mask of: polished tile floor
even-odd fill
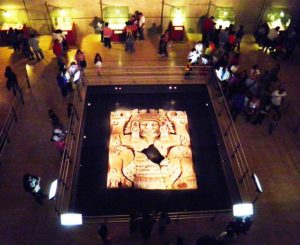
[[[0,198],[1,202],[0,211],[1,222],[0,227],[0,244],[9,245],[56,244],[60,245],[101,244],[96,234],[97,223],[85,224],[79,227],[67,228],[59,225],[59,221],[54,212],[53,203],[48,202],[41,206],[35,203],[31,196],[24,192],[22,184],[22,176],[28,172],[33,173],[42,177],[42,186],[47,190],[51,181],[57,177],[59,171],[60,157],[50,141],[51,131],[51,125],[48,120],[47,111],[51,107],[67,126],[66,104],[72,99],[62,99],[55,80],[56,70],[56,64],[51,48],[50,36],[41,36],[40,41],[46,58],[38,63],[30,62],[30,71],[31,89],[26,88],[24,69],[26,62],[20,54],[14,54],[12,50],[6,47],[0,47],[0,74],[3,74],[6,65],[10,64],[17,72],[20,83],[24,89],[25,104],[18,112],[18,122],[14,124],[10,133],[11,143],[8,144],[2,157],[2,165],[0,169]],[[260,178],[264,188],[265,192],[261,194],[255,206],[254,222],[247,236],[242,235],[232,244],[299,244],[298,237],[300,222],[300,154],[299,133],[294,133],[293,129],[300,117],[299,107],[300,103],[299,93],[300,89],[300,63],[299,58],[300,50],[297,49],[291,60],[281,62],[280,78],[283,85],[287,90],[290,107],[287,113],[280,122],[278,127],[273,135],[268,135],[266,124],[258,127],[248,124],[242,119],[237,120],[236,125],[245,152],[250,165]],[[174,43],[170,49],[170,56],[166,58],[157,56],[157,38],[148,39],[142,42],[136,42],[136,51],[133,55],[125,53],[121,44],[113,44],[111,51],[102,47],[96,35],[89,35],[82,39],[80,47],[85,53],[88,61],[88,65],[92,65],[95,52],[100,52],[104,61],[104,67],[133,66],[184,66],[188,50],[192,47],[193,42]],[[159,235],[155,224],[151,240],[146,244],[164,244],[179,235],[183,237],[186,244],[195,244],[196,239],[205,235],[218,235],[232,218],[231,214],[218,215],[214,221],[207,217],[197,219],[172,222],[163,236]],[[255,63],[260,64],[262,70],[271,68],[275,63],[268,55],[262,53],[253,42],[251,35],[245,37],[242,47],[242,67],[248,69]],[[142,237],[129,237],[128,223],[108,223],[112,239],[111,244],[144,244]],[[0,125],[2,126],[10,104],[13,98],[6,89],[3,75],[0,81]],[[69,53],[70,60],[74,58],[75,47]],[[195,41],[199,37],[193,37]]]

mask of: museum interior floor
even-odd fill
[[[55,78],[57,66],[52,51],[50,36],[40,36],[40,42],[46,58],[39,63],[31,62],[29,64],[35,72],[30,74],[31,88],[26,87],[24,68],[27,61],[19,54],[14,54],[12,49],[5,47],[1,47],[0,66],[0,116],[2,125],[9,109],[13,97],[5,88],[4,70],[7,65],[11,65],[17,72],[20,83],[24,89],[25,105],[20,107],[17,113],[18,117],[18,122],[14,124],[9,136],[12,141],[7,146],[1,159],[2,164],[0,168],[0,215],[1,219],[0,230],[0,244],[7,245],[31,244],[85,245],[102,244],[95,233],[99,223],[84,224],[78,227],[62,227],[54,212],[53,205],[50,201],[41,206],[34,201],[29,194],[24,191],[22,184],[22,176],[28,172],[42,177],[42,186],[47,190],[51,181],[57,177],[60,163],[60,156],[50,141],[52,127],[48,119],[47,111],[51,107],[61,119],[67,125],[66,106],[71,99],[63,99],[57,86]],[[248,124],[240,117],[235,123],[247,158],[252,169],[260,177],[264,190],[255,205],[254,223],[247,236],[241,235],[231,244],[299,244],[300,208],[300,152],[299,133],[292,132],[300,118],[299,108],[300,104],[299,94],[300,90],[300,62],[299,58],[300,49],[296,49],[292,57],[286,61],[280,61],[281,67],[280,78],[283,85],[287,90],[288,98],[291,102],[289,110],[280,122],[273,135],[268,134],[266,122],[260,126],[255,126]],[[99,42],[97,35],[89,35],[82,39],[80,47],[86,54],[88,65],[92,66],[94,55],[97,51],[102,55],[104,67],[117,66],[181,66],[185,65],[187,53],[195,42],[173,43],[168,58],[157,56],[157,38],[136,41],[136,52],[128,55],[124,50],[123,45],[113,43],[111,50],[105,49]],[[168,226],[165,235],[159,235],[155,224],[149,244],[165,244],[173,239],[178,235],[182,236],[186,244],[195,244],[196,239],[205,235],[218,235],[232,218],[229,214],[217,216],[214,221],[207,217],[190,220],[181,220],[177,223],[173,222]],[[271,67],[276,63],[271,57],[258,50],[251,35],[247,35],[242,44],[241,50],[242,68],[249,69],[255,63],[259,64],[262,71]],[[128,223],[107,223],[112,239],[111,244],[125,245],[130,244],[144,244],[140,236],[130,238],[128,230]],[[69,53],[69,57],[74,57],[75,47]],[[191,40],[196,41],[198,37],[192,35]]]

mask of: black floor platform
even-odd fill
[[[86,137],[82,142],[80,167],[74,182],[70,210],[79,212],[86,216],[91,216],[121,214],[127,214],[133,211],[163,210],[168,212],[177,211],[202,211],[228,209],[232,208],[232,203],[240,199],[237,189],[228,161],[219,155],[220,134],[207,90],[206,85],[157,85],[131,86],[88,86],[85,104],[83,127],[83,133]],[[191,142],[194,166],[196,171],[198,190],[161,190],[107,189],[106,185],[110,131],[110,111],[125,109],[158,109],[186,111],[188,116],[189,133],[191,138]],[[219,139],[217,144],[217,135]]]

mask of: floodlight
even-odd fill
[[[217,68],[215,71],[217,76],[220,81],[224,81],[230,78],[230,73],[227,68],[223,67],[220,67],[217,71]]]
[[[81,225],[82,223],[82,214],[76,213],[63,213],[65,214],[61,214],[60,217],[61,221],[61,225],[69,226],[74,225]]]
[[[233,216],[236,217],[242,217],[249,216],[253,215],[253,204],[251,203],[244,203],[240,204],[237,204],[233,205]]]
[[[253,178],[258,192],[261,193],[263,192],[263,190],[260,182],[256,174],[253,173]]]
[[[56,195],[57,188],[58,182],[57,178],[56,180],[52,182],[50,188],[48,198],[49,196],[49,200],[53,199]]]

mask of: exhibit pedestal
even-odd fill
[[[23,32],[24,26],[23,24],[16,24],[8,23],[4,23],[1,28],[0,31],[0,46],[9,46],[10,44],[10,38],[8,32],[10,28],[16,29],[22,32]]]
[[[66,39],[69,45],[76,45],[76,30],[75,23],[71,23],[73,24],[63,25],[59,25],[59,23],[56,27],[56,30],[59,29],[63,31],[66,37]]]
[[[171,40],[174,41],[183,41],[185,28],[183,27],[185,26],[173,26],[171,33]]]

